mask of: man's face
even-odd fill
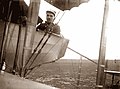
[[[48,23],[53,23],[55,17],[52,13],[48,12],[46,14],[46,19]]]

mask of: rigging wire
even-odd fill
[[[52,32],[51,33],[52,29],[51,29],[46,33],[49,33],[47,38],[41,47],[38,52],[35,56],[30,64],[31,67],[32,64],[41,52],[44,47],[51,36]],[[25,75],[27,70],[26,69],[27,65],[26,64],[23,68],[24,72],[24,76]],[[30,62],[30,58],[29,57],[27,64]],[[46,28],[50,29],[49,28],[51,25]],[[31,58],[32,60],[32,56],[33,56],[32,54]],[[44,37],[47,35],[43,36]],[[43,41],[42,39],[41,42]],[[43,37],[43,39],[44,39],[44,38]]]
[[[24,68],[26,68],[26,67],[30,60],[33,56],[37,50],[40,45],[47,34],[47,32],[45,32],[42,38],[39,42],[35,49],[34,50],[30,57],[26,63]]]
[[[60,41],[60,39],[56,42],[56,44],[53,45],[53,46],[49,49],[49,51],[46,53],[47,54],[42,57],[41,59],[43,59],[50,52],[50,50],[52,50],[53,47]],[[39,64],[35,66],[26,70],[31,70],[32,71],[36,67],[41,65],[44,64],[43,62],[42,64]],[[50,62],[44,63],[46,64]],[[55,55],[54,53],[53,55]],[[57,61],[57,59],[55,59]],[[54,60],[53,61],[54,62]],[[51,61],[52,62],[52,61]],[[32,69],[32,70],[31,70]]]
[[[32,64],[34,62],[38,55],[39,54],[40,54],[43,48],[47,42],[50,37],[52,33],[51,31],[53,30],[51,28],[49,32],[50,34],[49,33],[48,37],[45,42],[42,46],[40,50],[38,51],[37,55],[35,55],[34,59],[32,60]],[[60,10],[54,19],[54,22],[56,18],[60,12]],[[62,18],[64,14],[63,14],[61,18],[59,20],[57,24],[58,24],[61,19]],[[23,68],[26,72],[26,66],[28,65],[25,65],[25,67]],[[26,63],[29,64],[27,63],[31,60],[29,59],[30,60]],[[30,66],[32,65],[31,63]],[[65,12],[64,11],[64,13],[65,13]],[[44,38],[43,37],[43,39],[44,39]],[[32,56],[31,55],[31,57],[32,57]]]
[[[45,62],[46,63],[39,64],[33,67],[26,70],[31,70],[32,71],[33,69],[38,66],[41,66],[42,64],[47,64],[53,62],[56,60],[57,61],[58,59],[56,59],[50,62]],[[60,39],[56,42],[56,44],[53,45],[46,54],[45,56],[42,57],[41,59],[43,59],[50,52],[50,50],[52,50],[53,47],[56,45],[57,45],[58,42],[60,41]],[[55,54],[53,54],[54,56]],[[33,64],[33,63],[32,64]],[[30,67],[30,66],[29,66]],[[32,69],[32,70],[31,69]]]
[[[37,65],[29,69],[30,71],[25,74],[25,76],[29,75],[35,67],[36,69],[44,64],[53,63],[57,61],[58,60],[60,59],[55,59],[55,60],[47,62],[40,64]]]
[[[58,39],[59,40],[55,43],[57,44],[55,44],[50,48],[46,54],[46,55],[44,55],[41,59],[44,59],[45,56],[47,56],[47,55],[52,49],[54,46],[58,44],[58,43],[61,39],[62,38]],[[31,68],[27,69],[28,70],[34,69],[35,67],[39,66],[39,64]],[[48,64],[50,62],[45,63]],[[63,39],[62,42],[63,44]],[[62,44],[61,47],[62,49]],[[55,55],[54,53],[53,55]],[[40,65],[42,65],[41,63]],[[49,59],[50,59],[50,58],[49,57]],[[57,62],[57,59],[56,60]],[[43,64],[44,64],[44,63],[43,62]],[[29,65],[29,67],[30,67],[30,66]]]
[[[25,69],[30,60],[33,56],[37,50],[40,45],[47,34],[47,31],[46,31],[43,36],[42,38],[38,44],[29,58],[24,67],[24,69]],[[53,23],[59,14],[61,12],[59,11],[53,21]],[[51,37],[49,36],[53,33],[49,32],[51,34],[47,37],[49,38],[44,42],[48,42],[46,41]],[[41,48],[42,51],[42,47],[43,48],[46,43],[44,44],[43,45]],[[52,25],[48,26],[48,30],[49,28],[49,27]],[[37,54],[36,58],[38,56]],[[50,30],[51,32],[51,29]],[[39,52],[40,52],[40,51],[39,50]],[[34,60],[34,59],[33,58],[33,60]]]
[[[65,13],[66,12],[64,12],[61,17],[56,24],[58,24],[61,20]]]
[[[45,54],[41,59],[44,59],[45,56],[47,56],[47,55],[52,49],[54,47],[56,47],[54,46],[58,44],[58,42],[62,39],[58,39],[58,41],[56,43],[56,44],[55,44],[51,47],[46,54],[46,55]],[[55,55],[54,53],[53,55]],[[29,67],[30,67],[30,66],[29,65]]]
[[[42,46],[38,51],[38,52],[35,56],[31,64],[30,63],[30,67],[32,64],[41,52],[44,47],[51,36],[51,34],[49,34],[47,39],[45,41]]]
[[[87,57],[83,55],[69,47],[67,47],[67,48],[76,53],[87,59],[97,65],[98,63]]]

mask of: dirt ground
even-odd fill
[[[79,83],[79,87],[82,89],[94,89],[96,80],[96,71],[97,65],[87,60],[83,60],[81,63],[83,64],[81,66],[80,64],[80,60],[62,60],[64,59],[60,60],[54,63],[43,65],[41,67],[37,68],[31,72],[31,74],[27,76],[27,78],[32,80],[35,81],[49,85],[60,88],[61,89],[76,89]],[[78,72],[80,71],[80,76],[78,76]],[[81,67],[81,72],[79,67],[79,66]],[[78,77],[80,77],[79,80],[78,82]]]

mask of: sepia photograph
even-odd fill
[[[120,0],[0,0],[0,89],[120,89],[120,40],[119,42],[120,34]]]

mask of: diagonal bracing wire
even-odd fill
[[[51,33],[50,33],[45,41],[42,46],[38,51],[37,55],[35,55],[34,59],[32,61],[29,66],[30,67],[33,63],[37,57],[41,52],[44,47],[51,36]]]
[[[58,60],[59,59],[55,59],[55,60],[49,62],[41,63],[32,67],[26,70],[30,70],[26,75],[27,75],[35,68],[40,66],[44,64],[52,63]],[[51,49],[60,41],[60,39],[56,42],[57,43],[52,46],[44,57],[48,54]],[[54,53],[53,55],[55,55]],[[43,57],[42,56],[42,58],[43,58]],[[30,67],[30,66],[29,65],[29,67]],[[28,71],[26,71],[26,72],[27,72]]]
[[[66,47],[69,49],[74,52],[87,59],[95,64],[99,64],[98,63],[87,57],[83,55],[69,47]]]
[[[37,50],[40,45],[47,34],[47,31],[46,31],[43,36],[42,38],[38,44],[29,58],[24,67],[24,69],[25,69],[30,60],[33,56]],[[47,42],[50,37],[49,36],[52,34],[51,31],[49,35],[45,42]],[[60,12],[60,10],[54,19],[54,22],[55,20],[59,14]],[[42,47],[43,48],[46,43],[44,44],[43,45],[41,48],[42,51]],[[49,27],[52,25],[48,26],[48,30],[49,28]],[[37,54],[36,58],[38,56]],[[52,30],[51,28],[50,31]],[[40,51],[39,50],[39,52],[40,52]],[[35,59],[35,58],[34,57],[34,59]]]
[[[47,32],[45,32],[42,38],[39,42],[38,44],[34,50],[30,57],[26,63],[24,68],[26,68],[26,67],[30,60],[37,50],[40,45],[47,34]]]

